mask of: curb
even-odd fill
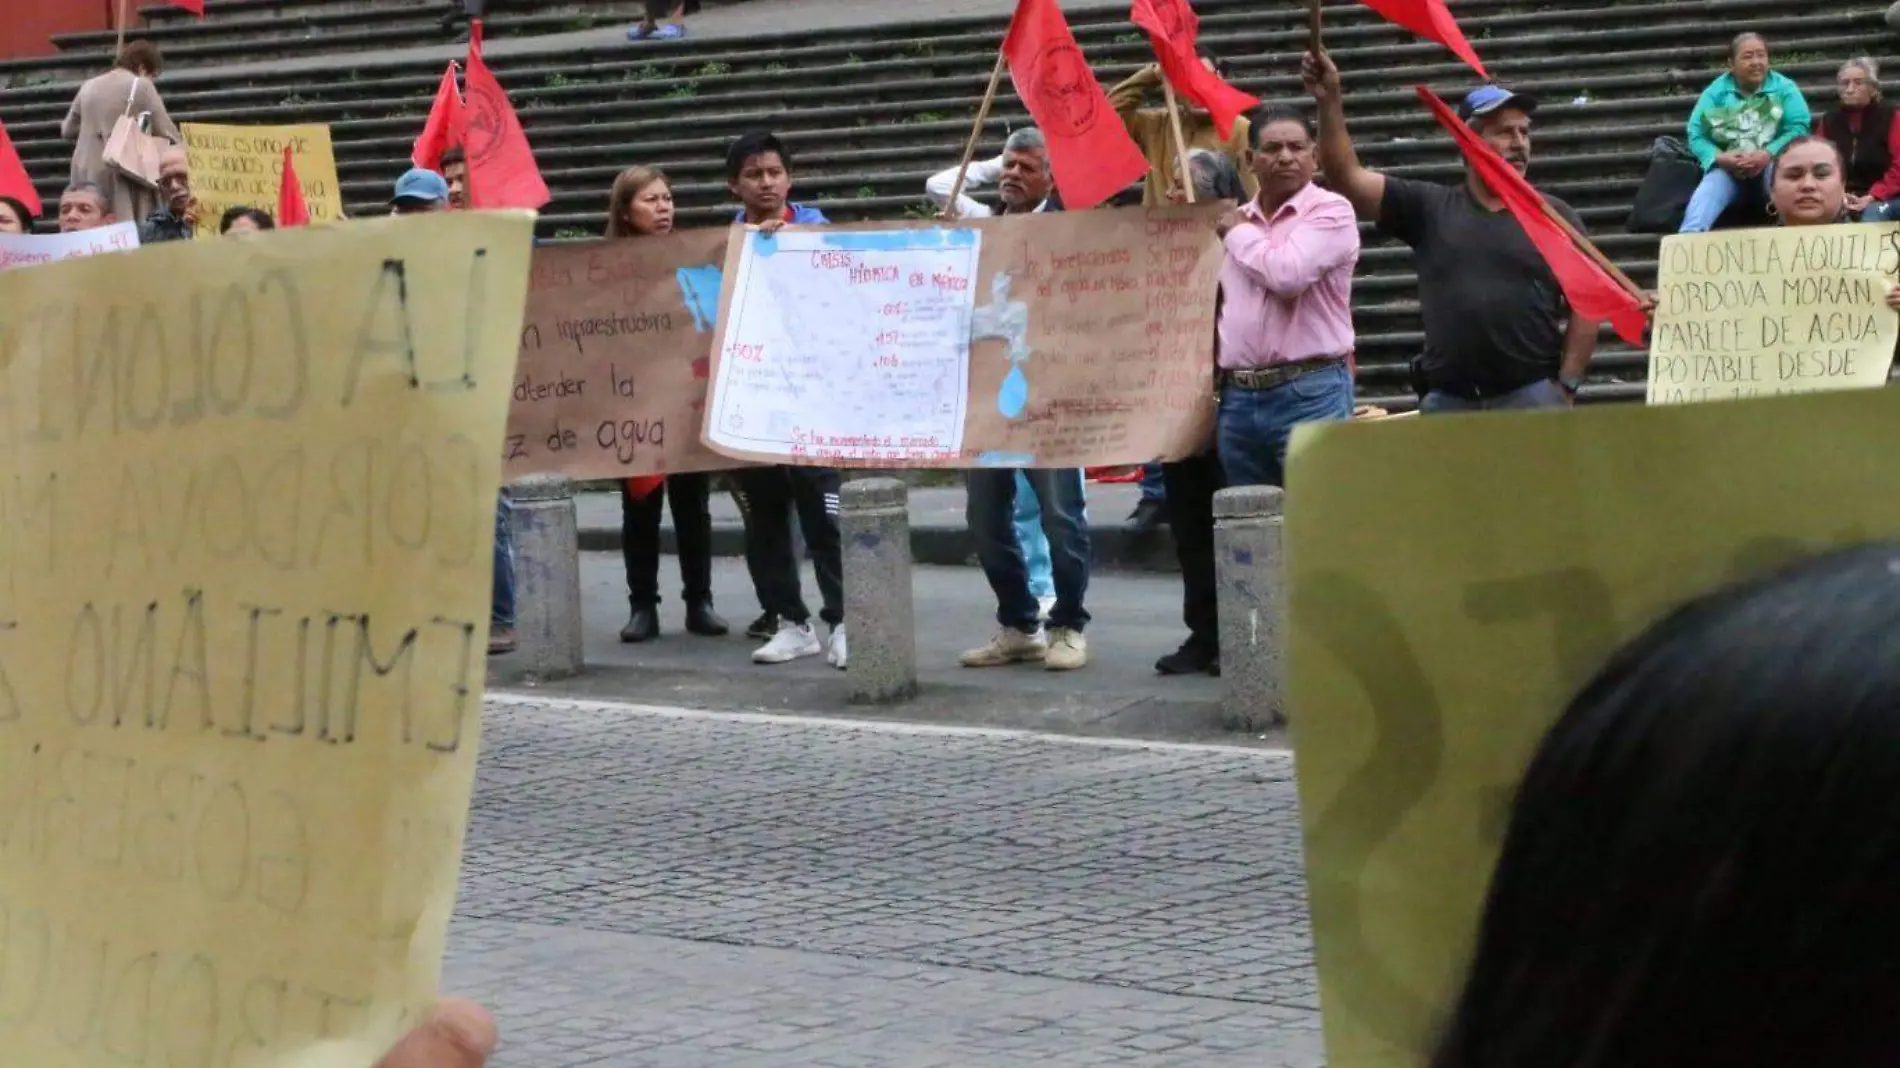
[[[1119,526],[1091,527],[1096,569],[1160,573],[1179,573],[1174,543],[1165,527],[1138,536]],[[967,528],[944,526],[921,526],[911,528],[911,554],[915,564],[935,566],[976,566],[974,546]],[[622,552],[621,532],[618,528],[583,527],[579,532],[579,547],[584,552]],[[712,535],[712,554],[717,557],[738,557],[744,554],[743,528],[715,526]],[[676,554],[674,533],[669,529],[661,530],[661,553]]]

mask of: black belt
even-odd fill
[[[1346,356],[1323,356],[1261,367],[1221,369],[1217,381],[1221,387],[1247,391],[1256,391],[1270,389],[1309,375],[1342,365],[1346,362]]]

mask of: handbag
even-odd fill
[[[1672,234],[1679,230],[1688,206],[1703,177],[1703,169],[1686,146],[1674,137],[1661,137],[1652,145],[1647,173],[1635,196],[1625,228],[1633,233]]]
[[[128,95],[124,113],[118,117],[106,142],[103,159],[107,166],[124,177],[147,188],[156,189],[160,170],[160,159],[169,142],[148,132],[150,113],[145,111],[134,117],[131,112],[140,79],[135,77]]]

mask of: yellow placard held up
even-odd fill
[[[1734,230],[1667,237],[1661,245],[1658,291],[1648,369],[1648,404],[1663,404],[1884,386],[1900,334],[1900,317],[1884,303],[1900,274],[1900,223]]]
[[[184,1068],[363,1068],[435,997],[477,754],[500,449],[528,272],[531,226],[528,216],[454,214],[273,234],[252,241],[178,244],[0,274],[0,772],[0,1058],[36,1068],[163,1064]]]
[[[193,191],[202,206],[196,232],[199,236],[216,235],[222,215],[232,207],[251,207],[275,214],[279,200],[284,146],[291,146],[294,167],[313,223],[334,222],[345,217],[329,125],[249,126],[185,123],[181,128],[190,163]]]
[[[1323,1019],[1331,1068],[1422,1068],[1459,988],[1514,791],[1531,753],[1572,696],[1617,647],[1674,607],[1726,582],[1752,576],[1809,551],[1900,534],[1900,468],[1882,461],[1818,463],[1850,441],[1858,457],[1900,455],[1900,396],[1881,390],[1703,405],[1328,424],[1300,428],[1290,472],[1286,555],[1290,563],[1290,697]]]

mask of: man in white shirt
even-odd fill
[[[971,163],[965,176],[964,191],[957,196],[956,218],[983,218],[1002,213],[1057,211],[1062,209],[1053,191],[1053,177],[1049,164],[1046,142],[1039,130],[1029,127],[1014,131],[1007,140],[1002,155],[991,160]],[[931,177],[926,183],[926,196],[941,209],[948,201],[956,181],[958,167],[952,167]],[[970,190],[987,188],[997,185],[1001,204],[1000,213],[967,195]]]

